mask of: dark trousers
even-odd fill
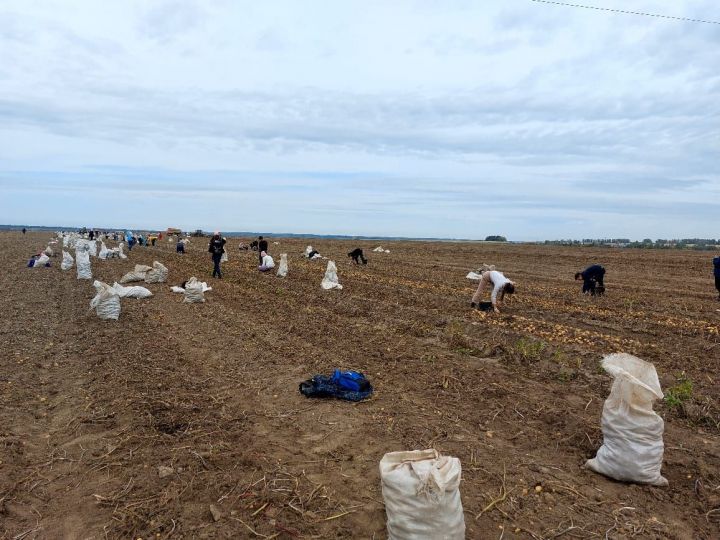
[[[213,277],[223,278],[222,277],[220,266],[220,262],[222,257],[222,254],[214,254],[213,253],[212,258],[214,264]]]
[[[719,294],[720,294],[720,276],[715,276],[715,286]]]

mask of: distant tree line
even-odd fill
[[[557,240],[545,240],[544,245],[582,246],[587,247],[615,247],[649,249],[680,249],[713,250],[717,249],[720,245],[720,239],[687,238],[681,239],[660,239],[654,240],[647,238],[641,241],[634,241],[624,238],[605,238],[607,239]]]

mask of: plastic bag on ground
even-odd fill
[[[138,281],[144,281],[146,274],[153,268],[146,265],[141,265],[137,264],[133,270],[125,274],[120,280],[121,284]]]
[[[603,436],[603,444],[598,451],[595,458],[587,461],[586,466],[594,471],[620,481],[649,484],[657,486],[665,486],[669,484],[661,474],[664,446],[663,440],[664,422],[652,409],[653,403],[656,399],[662,399],[663,395],[655,368],[652,364],[626,353],[617,353],[603,357],[602,366],[614,379],[610,394],[604,404],[601,421]]]
[[[151,291],[144,287],[139,286],[135,286],[125,287],[116,282],[113,284],[113,288],[121,298],[145,298],[150,297],[153,295]]]
[[[91,309],[94,308],[98,317],[105,320],[109,319],[114,320],[118,320],[121,311],[120,304],[120,298],[117,292],[110,286],[105,283],[96,280],[93,284],[97,292],[96,296],[91,300],[90,305]]]
[[[276,276],[280,277],[286,277],[288,273],[287,257],[287,253],[282,253],[281,256],[279,265]]]
[[[185,284],[184,293],[184,302],[189,303],[194,303],[205,302],[204,295],[204,290],[203,283],[199,282],[195,277],[191,277]]]
[[[84,250],[80,250],[76,254],[77,279],[92,279],[92,274],[90,258],[89,252]]]
[[[344,288],[339,283],[337,273],[337,269],[334,261],[329,261],[326,270],[325,275],[321,283],[321,287],[326,290],[335,288],[340,289]]]
[[[74,260],[70,253],[64,250],[62,251],[63,257],[61,264],[61,270],[66,271],[64,270],[69,270],[74,264]]]
[[[168,274],[168,269],[164,265],[157,261],[153,262],[153,268],[145,274],[145,278],[144,279],[146,283],[157,283],[166,282]]]
[[[380,462],[380,474],[387,518],[387,531],[389,540],[427,540],[431,539],[460,540],[465,539],[465,524],[459,487],[461,479],[461,465],[458,458],[442,456],[434,449],[419,451],[393,452],[385,454]]]

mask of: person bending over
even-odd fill
[[[504,299],[505,295],[512,295],[515,291],[515,284],[498,271],[493,270],[483,272],[477,289],[471,300],[471,307],[475,308],[479,306],[481,299],[486,288],[492,287],[491,297],[491,301],[493,309],[496,313],[500,313],[500,308]]]
[[[220,263],[224,252],[224,246],[226,242],[225,238],[221,237],[220,232],[216,231],[210,241],[208,250],[211,254],[213,263],[214,263],[213,276],[222,279],[222,275],[220,267]]]
[[[596,264],[588,267],[582,272],[577,272],[575,275],[575,280],[583,279],[583,285],[582,290],[583,294],[589,294],[592,296],[604,294],[605,290],[604,283],[604,278],[606,271],[603,266]]]
[[[357,248],[347,254],[349,258],[350,256],[355,264],[359,264],[359,261],[362,261],[362,264],[366,265],[368,261],[367,260],[364,256],[363,251],[362,249],[358,248]]]
[[[265,272],[275,267],[274,259],[263,250],[261,253],[261,264],[258,268],[260,272]]]
[[[258,239],[259,262],[261,266],[262,264],[263,258],[262,254],[263,252],[267,252],[268,248],[268,244],[267,240],[264,239],[263,236],[259,236]]]

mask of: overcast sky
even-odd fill
[[[120,2],[2,0],[0,18],[0,223],[141,228],[169,227],[280,232],[480,238],[497,233],[515,240],[620,236],[633,238],[720,237],[720,26],[555,6],[526,0],[349,1],[127,0]],[[720,4],[715,0],[587,0],[586,4],[720,21]]]

